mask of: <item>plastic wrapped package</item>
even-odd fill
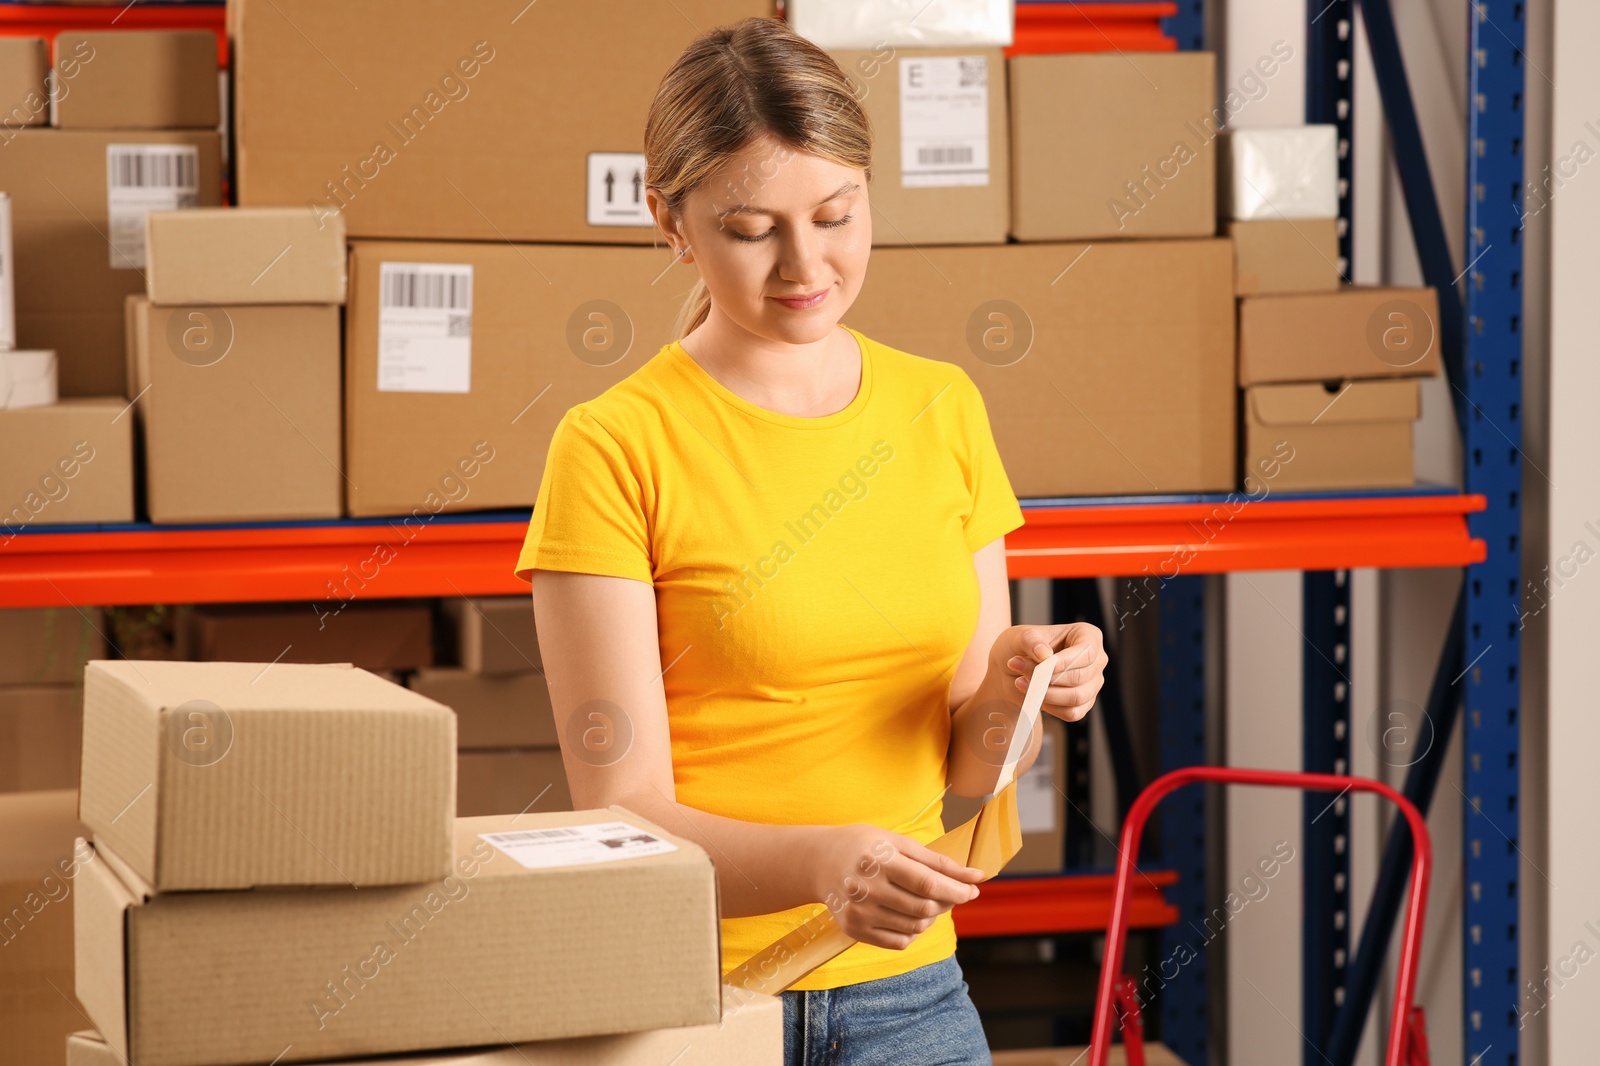
[[[1338,215],[1338,135],[1334,125],[1308,125],[1304,126],[1242,129],[1223,134],[1218,185],[1222,218],[1232,220],[1330,218]]]
[[[940,0],[935,4],[925,0],[787,0],[786,19],[796,31],[825,49],[870,49],[881,47],[1006,46],[1013,44],[1014,12],[1012,0]]]

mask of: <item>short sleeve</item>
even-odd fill
[[[534,568],[625,577],[652,583],[653,575],[643,493],[638,472],[615,437],[588,413],[575,406],[564,415],[554,431],[529,527],[515,568],[516,576],[529,581]]]
[[[962,398],[962,441],[957,453],[973,504],[964,521],[965,536],[969,549],[975,552],[994,540],[1022,526],[1024,517],[993,438],[991,426],[981,392],[963,370],[959,382]]]

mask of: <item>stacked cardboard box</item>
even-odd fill
[[[0,611],[0,792],[75,788],[79,777],[80,722],[83,669],[86,662],[106,655],[105,623],[99,609],[35,608]]]
[[[318,603],[204,604],[185,610],[176,624],[176,657],[196,661],[267,661],[297,663],[347,662],[370,671],[402,672],[429,666],[434,662],[432,612],[430,601],[382,599],[356,600],[361,589],[349,589]]]

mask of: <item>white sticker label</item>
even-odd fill
[[[587,157],[587,223],[593,226],[652,226],[653,219],[649,212],[644,193],[645,156],[641,153],[589,153]]]
[[[145,218],[150,210],[171,210],[198,206],[198,149],[192,145],[164,144],[107,144],[107,207],[111,268],[116,269],[142,269],[146,266]]]
[[[988,70],[985,55],[900,58],[901,182],[903,187],[983,186],[990,184]]]
[[[1056,830],[1058,798],[1054,776],[1054,734],[1046,730],[1042,737],[1041,749],[1035,763],[1018,781],[1016,795],[1017,806],[1021,831],[1025,833],[1047,833]]]
[[[625,822],[605,823],[543,829],[480,834],[482,838],[525,868],[537,869],[584,865],[676,852],[677,846],[651,833]]]
[[[466,393],[471,392],[471,358],[473,265],[469,264],[382,262],[380,266],[380,309],[378,339],[378,390],[399,392]]]

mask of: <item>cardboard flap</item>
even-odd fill
[[[1255,386],[1245,390],[1250,419],[1259,424],[1277,425],[1340,424],[1416,420],[1420,411],[1420,388],[1417,379],[1353,380],[1342,382],[1340,388],[1331,391],[1319,382]]]

